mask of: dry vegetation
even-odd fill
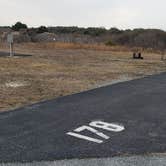
[[[16,52],[20,53],[31,54],[34,56],[26,57],[12,57],[14,58],[0,56],[0,61],[0,111],[4,111],[37,102],[38,101],[54,98],[82,91],[103,85],[110,84],[118,80],[125,80],[140,77],[147,75],[166,71],[166,61],[160,61],[161,55],[157,54],[147,53],[144,54],[145,60],[132,60],[131,57],[132,53],[127,48],[119,47],[107,47],[103,45],[88,45],[56,43],[35,43],[30,43],[28,44],[15,45]],[[7,50],[7,46],[1,45],[0,51]]]

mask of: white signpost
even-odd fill
[[[14,45],[13,34],[8,34],[7,37],[7,42],[9,43],[10,47],[10,57],[14,56],[14,52],[13,45]]]

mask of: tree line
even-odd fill
[[[16,24],[11,27],[11,29],[15,31],[19,31],[22,29],[27,29],[27,31],[30,35],[47,32],[51,33],[60,34],[72,34],[87,35],[92,37],[93,38],[97,37],[102,39],[101,41],[108,45],[112,46],[113,45],[122,45],[135,47],[150,48],[156,49],[165,50],[166,46],[166,32],[162,30],[158,29],[136,29],[130,30],[132,29],[122,30],[117,28],[113,28],[107,29],[103,27],[95,28],[97,27],[92,27],[86,28],[74,26],[70,27],[56,26],[58,27],[51,27],[41,26],[37,28],[29,28],[26,24],[19,22],[16,23]]]

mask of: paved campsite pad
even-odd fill
[[[13,111],[2,113],[0,115],[0,162],[11,162],[22,161],[26,162],[35,161],[48,161],[60,159],[75,158],[107,157],[120,156],[128,154],[131,155],[151,153],[161,153],[166,151],[166,73],[145,78],[117,84],[61,98],[36,104]],[[96,120],[123,125],[125,130],[118,132],[113,132],[93,127],[111,138],[108,139],[102,139],[103,143],[96,143],[68,135],[65,133],[72,132],[82,126],[89,126],[89,123]],[[88,130],[80,133],[80,134],[95,138],[101,139],[102,138]]]
[[[33,55],[27,54],[14,53],[14,56],[17,57],[29,57]],[[0,57],[6,57],[10,56],[10,53],[8,52],[4,52],[0,51]]]

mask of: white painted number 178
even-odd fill
[[[100,132],[94,128],[97,128],[105,130],[112,132],[120,132],[124,130],[125,129],[124,126],[112,123],[110,123],[99,121],[95,121],[91,122],[88,126],[82,126],[74,130],[74,132],[69,132],[66,134],[77,138],[82,139],[93,142],[98,143],[103,143],[103,139],[106,140],[110,138],[110,137],[101,132]],[[98,136],[102,138],[100,139],[94,138],[80,134],[80,132],[86,131],[84,130],[87,130],[97,135]]]

